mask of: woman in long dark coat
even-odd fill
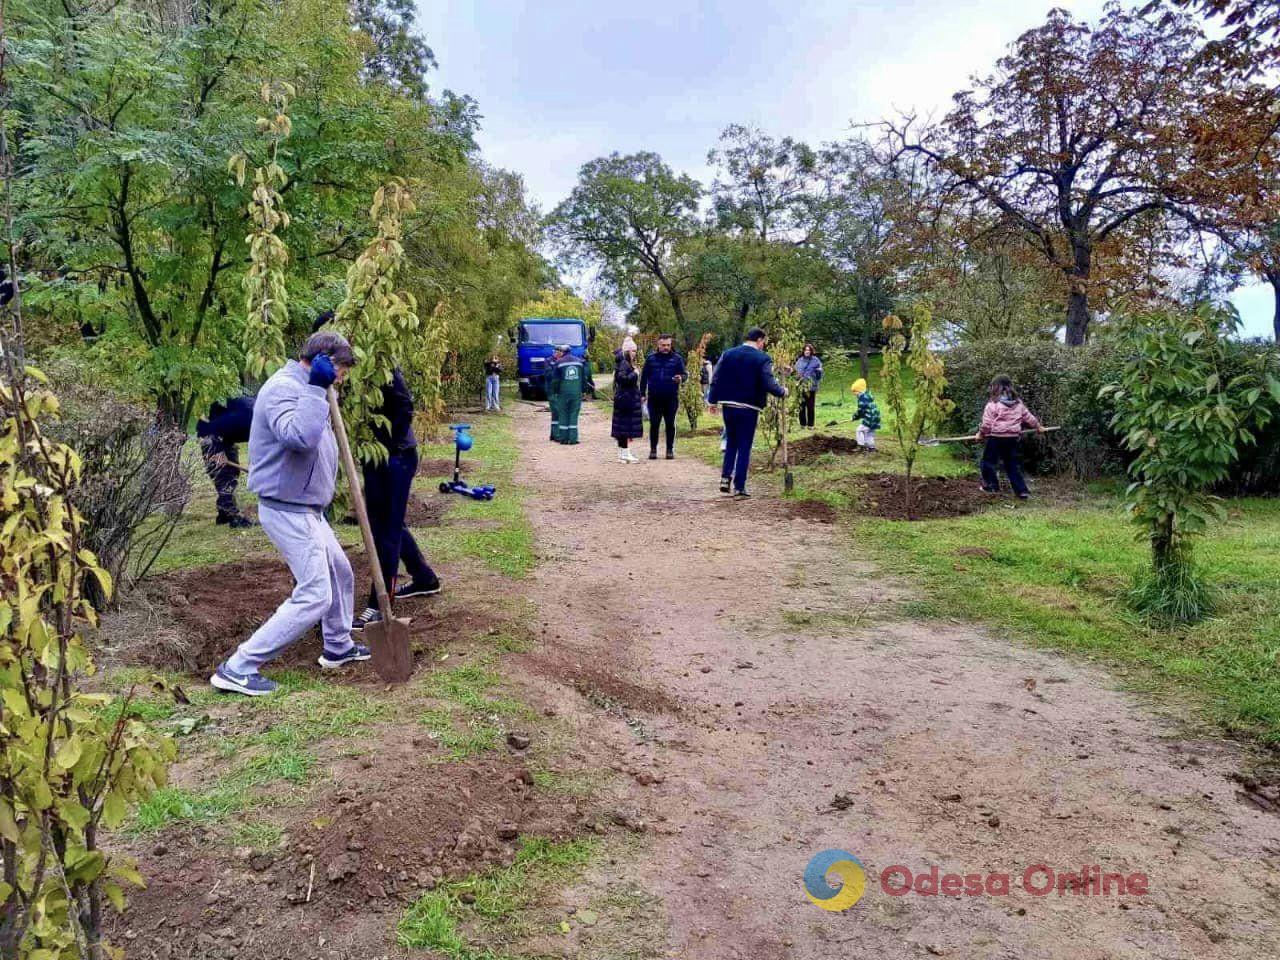
[[[634,342],[627,338],[622,348],[615,353],[614,397],[611,434],[617,441],[619,463],[635,463],[640,461],[629,450],[629,440],[643,437],[644,433],[642,410],[642,401],[639,389],[639,374],[634,365],[636,353]]]

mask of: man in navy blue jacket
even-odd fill
[[[723,406],[726,441],[719,492],[729,493],[731,480],[736,498],[748,497],[745,487],[752,446],[760,412],[764,409],[769,394],[784,398],[788,391],[774,377],[771,357],[764,350],[767,340],[765,332],[757,327],[749,331],[743,344],[728,350],[722,355],[712,375],[709,400],[713,410],[718,406]]]
[[[670,334],[659,336],[656,351],[648,355],[642,369],[639,387],[642,398],[647,399],[650,422],[650,460],[656,460],[660,423],[666,421],[666,459],[674,460],[674,451],[676,415],[679,408],[679,389],[686,376],[685,360],[673,350],[673,338]]]
[[[217,525],[229,525],[233,529],[249,527],[254,524],[240,513],[235,495],[240,468],[239,444],[248,442],[254,407],[254,396],[240,396],[212,406],[207,416],[197,422],[196,430],[206,472],[212,481],[217,494]]]

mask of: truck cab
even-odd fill
[[[574,356],[585,360],[589,342],[588,328],[585,322],[576,318],[524,318],[517,321],[516,344],[519,393],[522,399],[535,400],[546,399],[544,373],[557,345],[569,345]]]

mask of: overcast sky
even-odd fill
[[[488,161],[524,175],[531,196],[546,212],[569,193],[582,163],[613,151],[656,150],[670,165],[709,182],[706,155],[725,126],[737,122],[816,143],[845,136],[853,123],[873,121],[896,110],[941,111],[974,72],[987,72],[1010,41],[1040,21],[1051,6],[1065,7],[1083,19],[1099,15],[1103,0],[1055,3],[1020,0],[709,0],[698,2],[615,0],[419,0],[419,25],[440,62],[433,85],[475,97],[484,120],[479,140]],[[1255,287],[1236,297],[1250,335],[1270,334],[1270,288]]]

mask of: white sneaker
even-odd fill
[[[618,462],[625,464],[632,462],[625,450],[619,450],[618,455]]]
[[[628,448],[626,451],[627,463],[639,463],[640,461]]]

